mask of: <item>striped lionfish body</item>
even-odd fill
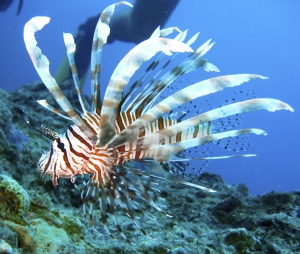
[[[151,183],[153,178],[166,179],[192,186],[210,192],[214,190],[189,182],[175,176],[172,168],[192,159],[219,159],[233,157],[238,155],[216,157],[190,158],[181,155],[187,149],[226,138],[249,134],[267,134],[263,130],[251,128],[213,133],[212,124],[214,120],[241,113],[263,109],[274,111],[283,109],[293,111],[289,105],[274,99],[255,99],[238,102],[204,112],[188,118],[184,112],[173,113],[183,104],[206,95],[218,92],[227,87],[234,87],[253,79],[265,77],[252,74],[244,74],[215,77],[190,85],[163,99],[158,99],[164,90],[179,76],[202,67],[207,71],[218,71],[217,67],[201,58],[213,45],[208,41],[194,51],[190,47],[199,34],[194,35],[189,41],[185,42],[186,32],[180,32],[178,28],[156,29],[150,38],[134,47],[120,62],[111,76],[102,102],[100,92],[100,64],[102,49],[110,32],[109,23],[116,6],[120,4],[132,5],[126,2],[119,2],[108,7],[102,12],[94,33],[91,57],[91,81],[92,105],[88,105],[83,96],[74,60],[75,44],[71,34],[64,34],[64,39],[76,89],[83,113],[79,114],[68,101],[49,72],[49,62],[38,47],[34,34],[51,20],[47,17],[33,17],[24,27],[24,38],[27,50],[40,77],[63,111],[54,108],[45,100],[39,100],[38,103],[55,113],[74,122],[64,134],[59,134],[29,118],[28,125],[51,139],[50,151],[43,153],[38,163],[38,169],[42,175],[51,175],[54,186],[58,186],[58,177],[70,178],[73,183],[77,175],[92,175],[81,193],[85,215],[88,204],[90,221],[93,226],[93,203],[98,202],[104,228],[112,238],[112,234],[107,226],[108,213],[112,217],[118,230],[123,238],[129,241],[122,231],[114,214],[117,207],[122,208],[144,235],[145,233],[135,216],[136,211],[153,218],[140,204],[148,203],[161,213],[167,214],[154,202],[157,190]],[[140,79],[129,86],[130,79],[142,63],[157,55],[156,59],[152,62]],[[178,53],[190,52],[189,56],[180,64],[169,71],[165,71],[168,65]],[[171,56],[167,63],[154,77],[150,76],[164,55]],[[180,33],[173,40],[164,37],[176,29]],[[140,163],[146,167],[150,162],[157,166],[146,169],[136,166]],[[238,157],[248,157],[252,154],[245,154]],[[171,52],[176,52],[173,56]]]

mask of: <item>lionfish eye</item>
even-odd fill
[[[53,141],[57,138],[59,137],[58,133],[57,133],[49,128],[50,127],[47,127],[41,123],[37,122],[30,117],[20,106],[19,109],[22,114],[22,116],[24,120],[29,127],[37,132],[41,133],[44,136],[51,139]]]
[[[58,143],[57,147],[63,152],[65,151],[64,144],[65,143],[63,143],[59,140],[58,139]]]

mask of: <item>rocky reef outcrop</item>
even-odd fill
[[[46,111],[36,104],[35,100],[45,98],[50,101],[49,94],[42,84],[36,83],[21,87],[16,92],[9,94],[0,89],[0,137],[0,203],[0,253],[179,253],[271,253],[300,253],[300,191],[285,193],[272,192],[264,195],[254,197],[248,195],[248,188],[244,185],[227,185],[218,175],[203,173],[196,181],[205,186],[215,189],[217,193],[206,193],[197,189],[170,182],[157,180],[158,186],[165,201],[166,211],[174,217],[166,217],[149,208],[149,212],[157,217],[156,221],[145,217],[141,217],[141,223],[149,237],[142,236],[130,220],[122,214],[118,215],[119,221],[126,233],[136,245],[130,245],[121,239],[117,241],[111,240],[105,233],[101,225],[99,212],[95,210],[94,215],[97,232],[92,229],[88,221],[83,220],[81,205],[80,192],[67,180],[60,180],[58,188],[54,188],[49,178],[41,179],[35,169],[36,163],[40,156],[40,149],[48,149],[48,141],[34,132],[26,126],[19,111],[19,105],[33,118],[44,123],[56,131],[64,132],[69,123],[60,119],[51,113]],[[113,234],[118,235],[113,225],[113,221],[109,220]],[[67,97],[75,97],[66,88]]]

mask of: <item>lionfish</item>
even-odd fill
[[[48,59],[42,53],[35,39],[35,33],[43,28],[51,19],[47,17],[35,17],[28,21],[24,28],[24,38],[27,50],[35,68],[43,82],[64,113],[53,107],[45,100],[36,101],[49,110],[72,121],[65,134],[60,134],[26,116],[26,121],[29,126],[51,140],[50,151],[43,153],[37,165],[38,170],[42,176],[47,175],[51,176],[53,185],[58,186],[58,177],[69,178],[74,183],[77,175],[89,175],[90,177],[83,187],[81,194],[84,217],[89,204],[88,214],[90,222],[95,230],[93,215],[94,202],[98,202],[103,226],[110,237],[114,238],[107,225],[108,215],[112,218],[119,233],[125,240],[130,241],[122,230],[114,213],[120,207],[144,235],[147,235],[137,219],[136,211],[155,220],[155,217],[143,206],[147,204],[153,207],[159,212],[169,216],[155,201],[159,193],[153,179],[163,179],[195,187],[208,192],[216,191],[196,184],[176,174],[184,172],[189,160],[204,160],[255,156],[249,154],[213,157],[189,158],[183,155],[184,150],[224,139],[249,134],[266,135],[265,131],[253,128],[232,130],[213,133],[213,121],[241,113],[264,109],[272,112],[280,109],[294,111],[289,105],[278,100],[267,98],[259,98],[237,102],[213,109],[188,118],[186,112],[176,111],[181,105],[206,95],[215,93],[227,87],[235,87],[252,79],[267,79],[263,76],[252,74],[242,74],[214,77],[188,86],[162,99],[160,94],[180,76],[202,67],[207,71],[219,71],[217,67],[202,58],[213,45],[209,40],[194,51],[190,46],[197,40],[198,33],[185,43],[186,32],[181,32],[178,28],[156,29],[148,40],[142,42],[136,46],[119,62],[110,79],[102,102],[100,91],[100,78],[102,49],[110,32],[109,23],[116,6],[123,4],[132,7],[130,3],[123,1],[108,6],[101,14],[94,33],[91,56],[91,104],[90,106],[83,95],[74,59],[75,45],[72,35],[68,33],[63,33],[67,55],[78,97],[83,113],[73,108],[50,73]],[[129,86],[130,79],[143,63],[158,54],[140,78]],[[187,58],[170,70],[166,68],[176,55],[184,52],[189,52]],[[165,55],[171,57],[156,75],[150,76]],[[180,33],[173,39],[166,38],[174,29]],[[149,162],[155,162],[154,166]]]

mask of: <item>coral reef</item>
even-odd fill
[[[58,188],[54,188],[49,178],[41,179],[35,169],[35,163],[40,155],[40,149],[48,149],[48,141],[31,130],[23,122],[18,106],[21,105],[30,116],[59,132],[64,132],[69,122],[63,122],[51,113],[45,114],[45,110],[37,106],[34,100],[45,98],[51,102],[48,93],[41,84],[37,83],[21,87],[12,95],[0,90],[0,109],[2,117],[0,119],[0,133],[1,137],[0,148],[1,155],[0,160],[1,169],[0,184],[0,253],[163,253],[225,253],[300,253],[300,192],[281,193],[273,192],[257,197],[248,196],[247,185],[226,185],[220,176],[207,173],[203,173],[197,180],[202,185],[215,189],[217,193],[206,193],[197,189],[169,182],[157,180],[162,197],[166,200],[164,204],[167,211],[173,218],[162,215],[149,208],[149,212],[157,217],[157,221],[146,218],[141,218],[141,223],[150,237],[142,236],[129,219],[122,214],[118,215],[119,222],[136,245],[130,245],[122,240],[116,241],[110,239],[105,233],[99,221],[100,215],[98,210],[94,211],[95,226],[98,232],[94,231],[82,215],[80,192],[67,180],[60,180]],[[109,219],[108,223],[113,225],[113,221]],[[73,94],[67,94],[72,98]],[[112,234],[117,235],[116,230]]]
[[[15,180],[8,176],[4,175],[0,175],[0,201],[1,205],[0,210],[0,214],[2,218],[14,221],[22,221],[27,214],[30,205],[30,201],[29,196],[25,189],[21,186]]]

